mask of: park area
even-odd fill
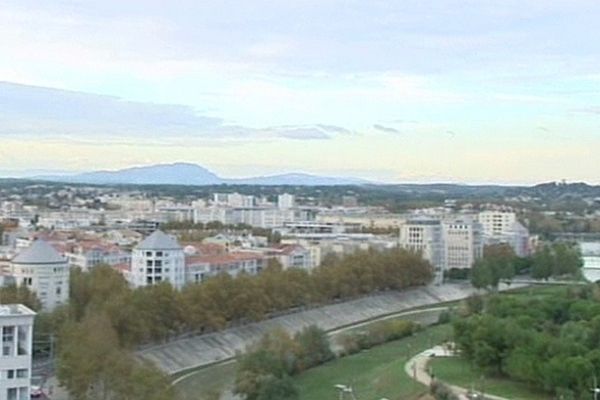
[[[350,356],[344,357],[315,368],[309,370],[295,378],[296,383],[300,390],[300,400],[329,399],[336,399],[338,394],[334,386],[339,384],[352,386],[358,399],[363,400],[371,400],[385,398],[392,400],[409,399],[417,399],[428,390],[424,386],[412,380],[404,371],[404,366],[412,356],[435,345],[448,339],[451,334],[451,326],[446,324],[429,328],[422,331],[413,336],[372,348]]]
[[[429,365],[435,377],[444,383],[498,396],[516,400],[548,400],[552,398],[549,394],[541,392],[533,387],[523,383],[513,381],[504,377],[496,377],[488,375],[483,375],[479,369],[475,368],[465,359],[458,357],[438,357],[431,360]]]

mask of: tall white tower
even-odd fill
[[[31,309],[19,304],[0,305],[0,330],[1,334],[0,341],[1,346],[0,359],[0,399],[15,400],[30,399],[33,326],[35,314]]]
[[[46,311],[51,311],[58,306],[67,303],[69,298],[69,281],[70,277],[68,260],[57,252],[51,245],[42,240],[37,240],[30,246],[23,250],[12,259],[11,264],[11,272],[18,286],[26,286],[36,294],[42,305],[42,308]]]
[[[178,289],[184,287],[185,271],[185,257],[183,249],[174,237],[166,234],[159,230],[153,233],[140,243],[133,251],[132,255],[131,284],[135,287],[139,287],[157,284],[161,282],[168,282],[174,287]]]

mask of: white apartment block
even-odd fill
[[[445,265],[445,269],[460,269],[471,268],[475,261],[483,256],[483,237],[481,225],[475,220],[467,218],[442,221],[443,233]]]
[[[19,304],[9,304],[0,306],[0,330],[2,334],[1,340],[0,367],[0,400],[30,400],[32,356],[33,326],[35,314],[31,309]]]
[[[168,282],[174,287],[178,289],[182,288],[185,282],[185,257],[183,249],[179,244],[175,238],[166,234],[161,231],[155,231],[137,246],[133,249],[130,276],[130,283],[135,287],[139,287],[157,284],[161,282]]]
[[[295,206],[295,196],[292,195],[287,193],[283,193],[285,194],[278,195],[277,201],[277,205],[279,209],[287,209],[294,208]]]
[[[211,206],[204,208],[198,208],[194,209],[194,222],[199,223],[220,222],[225,225],[229,225],[244,224],[256,227],[267,228],[282,227],[286,222],[303,221],[307,221],[315,218],[309,210],[299,209],[280,209],[273,207],[241,207]]]
[[[484,211],[478,214],[478,219],[483,228],[485,244],[489,244],[508,243],[513,249],[517,256],[524,257],[531,253],[529,231],[518,221],[515,213],[503,211]]]
[[[51,311],[60,305],[67,303],[69,298],[69,285],[70,273],[67,259],[62,256],[49,244],[42,240],[37,240],[27,248],[19,252],[11,261],[11,269],[10,273],[18,286],[26,286],[36,294],[42,305],[42,308],[46,311]]]
[[[516,214],[514,212],[496,211],[484,211],[479,213],[478,219],[482,226],[484,234],[487,236],[500,236],[508,233],[512,230],[514,222],[517,222]]]
[[[403,248],[421,253],[424,259],[428,260],[433,265],[435,274],[434,283],[438,284],[442,282],[443,278],[443,272],[445,269],[445,262],[443,236],[443,228],[440,220],[428,219],[414,219],[406,222],[400,229],[400,235],[399,244]]]

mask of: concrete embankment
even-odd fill
[[[174,341],[142,350],[137,353],[139,357],[152,362],[167,373],[172,374],[230,359],[266,333],[276,328],[282,328],[291,333],[295,333],[310,325],[316,325],[327,331],[331,331],[388,315],[419,307],[434,305],[443,302],[463,299],[474,293],[474,289],[469,284],[448,284],[441,286],[432,286],[397,292],[389,292],[282,316],[263,321],[208,334],[200,335]]]

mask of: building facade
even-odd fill
[[[185,283],[185,257],[183,249],[175,238],[158,230],[153,233],[144,240],[137,246],[133,249],[130,275],[130,283],[135,287],[140,287],[157,284],[163,282],[169,282],[174,288],[181,289]]]
[[[0,369],[0,399],[13,400],[29,400],[31,381],[33,326],[35,313],[23,305],[17,304],[0,305],[0,330],[2,334],[1,338]]]
[[[67,259],[61,255],[49,244],[42,240],[37,240],[28,247],[18,253],[11,261],[11,269],[10,273],[13,277],[16,284],[20,286],[25,286],[35,293],[40,301],[43,309],[46,311],[51,311],[60,305],[67,303],[69,298],[69,282],[70,276],[69,265]]]
[[[444,252],[445,261],[444,264],[445,269],[462,269],[471,268],[476,260],[483,256],[483,235],[481,226],[477,221],[467,218],[462,219],[455,219],[442,222],[443,230]]]
[[[444,244],[443,239],[443,228],[440,220],[430,219],[413,219],[407,221],[400,229],[400,234],[399,243],[402,248],[421,253],[424,259],[428,261],[433,265],[435,274],[434,283],[438,284],[442,282],[443,278],[443,272],[445,269]]]

